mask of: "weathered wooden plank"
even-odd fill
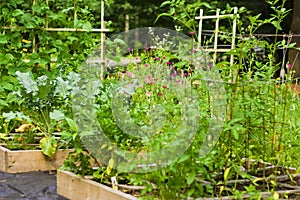
[[[66,150],[58,150],[54,156],[50,158],[44,155],[41,150],[10,150],[0,145],[0,171],[11,173],[27,172],[34,171],[40,171],[57,170],[63,163],[63,162],[68,156],[69,152],[73,151],[72,149]]]
[[[78,176],[71,172],[61,170],[57,170],[57,193],[67,198],[74,200],[93,200],[97,199],[114,200],[133,200],[138,199],[133,196],[111,188],[91,180]]]
[[[0,147],[0,171],[6,171],[7,161],[7,149],[1,146]]]

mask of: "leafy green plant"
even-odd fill
[[[59,121],[63,120],[67,125],[68,129],[61,132],[60,135],[60,140],[63,141],[67,148],[72,147],[74,148],[74,152],[69,153],[69,154],[66,160],[65,160],[61,169],[71,171],[77,174],[84,175],[93,173],[92,164],[97,162],[84,147],[81,142],[79,133],[78,132],[78,128],[76,124],[73,119],[67,117],[60,113],[60,117],[54,117]]]
[[[72,72],[67,76],[65,80],[61,77],[51,80],[45,75],[37,77],[36,79],[33,79],[32,74],[28,72],[23,73],[18,71],[16,72],[17,78],[21,83],[22,87],[18,93],[18,95],[24,100],[21,106],[26,114],[29,116],[27,122],[30,120],[35,129],[42,133],[42,135],[45,137],[40,140],[40,145],[42,150],[45,155],[52,156],[56,152],[57,146],[57,140],[53,133],[59,129],[57,121],[62,119],[63,112],[70,114],[71,113],[70,100],[70,96],[78,79],[78,75]],[[5,113],[3,117],[7,118],[9,116]],[[60,111],[56,110],[55,108],[62,110]],[[12,119],[11,117],[8,119]]]

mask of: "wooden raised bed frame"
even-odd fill
[[[136,200],[137,198],[133,196],[114,189],[105,185],[96,182],[79,176],[73,173],[68,171],[58,170],[57,173],[57,193],[69,199],[76,200],[94,200],[98,199],[109,200]]]
[[[50,158],[43,154],[41,150],[10,150],[0,145],[0,171],[8,173],[18,173],[23,172],[40,171],[57,170],[63,163],[63,162],[67,157],[69,153],[73,151],[72,149],[64,150],[58,150],[53,157]]]

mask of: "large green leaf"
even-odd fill
[[[92,24],[89,22],[85,22],[82,26],[82,28],[88,31],[91,31],[92,29]]]
[[[5,35],[1,34],[0,35],[0,44],[6,44],[8,42]]]
[[[188,174],[186,177],[187,184],[189,185],[194,182],[194,181],[196,177],[196,173],[193,171],[192,171],[189,173]]]
[[[78,127],[74,120],[69,118],[66,118],[66,120],[68,124],[72,131],[76,132],[77,134],[78,132]]]
[[[23,10],[18,9],[14,10],[14,12],[12,14],[12,16],[16,17],[17,16],[22,15],[25,13],[22,11]]]
[[[31,93],[35,94],[38,90],[38,87],[36,82],[32,79],[32,75],[28,72],[24,73],[17,71],[16,74],[18,79],[25,89],[26,91],[26,93]]]
[[[46,155],[50,157],[54,155],[56,153],[57,143],[57,142],[54,137],[44,137],[44,138],[40,140],[40,145],[42,152]]]
[[[1,108],[3,106],[9,106],[5,100],[0,99],[0,104]]]
[[[53,112],[50,112],[50,118],[53,119],[57,121],[59,121],[65,118],[64,112],[63,114],[61,111],[57,110],[53,110]]]

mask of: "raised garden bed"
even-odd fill
[[[58,170],[57,173],[57,193],[67,198],[74,200],[92,200],[96,199],[115,200],[133,200],[138,198],[107,186],[96,182],[86,178],[84,178],[73,173],[68,171]]]
[[[226,180],[228,181],[219,180],[217,185],[207,181],[202,183],[205,184],[213,185],[215,189],[215,193],[218,194],[222,190],[222,196],[218,197],[206,198],[196,198],[198,199],[213,200],[245,199],[278,199],[282,198],[295,199],[300,199],[300,175],[296,168],[287,167],[279,166],[272,165],[271,163],[260,161],[255,160],[243,159],[245,165],[240,169],[250,175],[252,177],[246,178],[240,177],[236,179]],[[225,190],[229,191],[233,188],[235,188],[241,192],[240,196],[232,195],[226,195]],[[256,191],[252,193],[244,189],[251,185],[256,188]]]
[[[12,150],[8,149],[3,146],[0,146],[0,171],[10,173],[28,172],[35,171],[40,171],[57,170],[63,163],[63,162],[67,157],[70,152],[75,150],[70,149],[66,150],[58,150],[52,157],[48,157],[43,154],[41,150]]]

